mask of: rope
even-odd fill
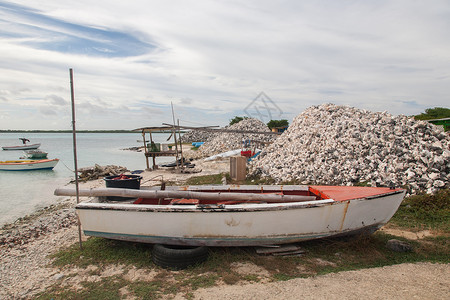
[[[75,173],[75,171],[71,169],[61,160],[60,161],[67,169],[73,173]]]

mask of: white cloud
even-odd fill
[[[49,95],[45,97],[49,102],[51,105],[62,106],[66,106],[70,103],[63,98],[59,96],[55,95]]]
[[[170,103],[174,103],[176,112],[182,112],[183,119],[190,118],[214,125],[224,125],[234,115],[239,114],[262,90],[275,101],[289,120],[310,105],[329,102],[394,113],[416,114],[428,107],[448,106],[448,87],[450,83],[450,40],[447,30],[450,24],[450,2],[433,0],[433,5],[424,2],[398,1],[357,2],[351,1],[247,1],[242,3],[235,1],[143,1],[121,2],[80,0],[72,3],[48,0],[38,2],[13,1],[54,22],[43,23],[38,19],[30,19],[25,10],[23,15],[0,13],[0,22],[16,25],[11,27],[19,36],[0,36],[0,103],[8,103],[8,116],[1,116],[0,128],[46,128],[63,129],[70,125],[68,68],[73,67],[75,76],[75,95],[80,123],[88,129],[122,128],[125,123],[131,127],[156,126],[171,120]],[[41,35],[39,28],[32,30],[22,24],[33,25],[62,35],[67,34],[92,40],[93,32],[79,32],[79,28],[96,28],[103,32],[119,33],[131,39],[158,46],[144,54],[112,57],[113,48],[90,45],[98,50],[97,55],[74,53],[66,50],[37,47],[30,40],[40,45],[53,41],[51,36]],[[39,120],[33,114],[27,123],[19,118],[23,109],[38,111],[44,104],[51,105],[56,120]],[[106,34],[97,38],[104,43]],[[127,45],[120,45],[120,49],[126,49]]]

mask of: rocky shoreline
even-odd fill
[[[18,219],[13,223],[4,225],[0,230],[0,248],[13,248],[17,246],[22,246],[27,244],[34,239],[36,239],[56,232],[64,228],[69,228],[77,224],[77,220],[73,201],[69,199],[64,199],[58,203],[44,208],[30,215]]]
[[[0,230],[0,299],[30,299],[35,294],[56,282],[58,270],[48,267],[51,259],[48,257],[62,247],[69,246],[77,241],[77,220],[74,209],[75,199],[64,199],[56,204],[42,209],[28,216],[18,219],[13,223],[4,225]]]

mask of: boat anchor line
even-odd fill
[[[75,171],[69,168],[64,162],[60,160],[61,162],[70,172],[75,173]]]

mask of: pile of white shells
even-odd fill
[[[337,106],[330,103],[309,108],[295,118],[290,127],[271,145],[263,150],[260,156],[250,164],[250,174],[273,178],[278,182],[294,180],[303,184],[326,184],[351,185],[364,182],[371,186],[404,186],[409,189],[409,193],[414,194],[422,190],[432,193],[441,188],[449,188],[450,171],[450,137],[442,129],[425,121],[416,121],[411,117],[401,116],[393,116],[385,112],[377,113],[345,106]]]
[[[205,157],[217,154],[236,149],[243,148],[243,141],[250,141],[252,145],[257,145],[261,147],[267,142],[271,142],[278,137],[278,135],[266,134],[232,133],[221,132],[215,133],[213,137],[203,144],[197,152],[199,157]],[[248,118],[225,128],[228,130],[236,130],[260,132],[270,132],[270,129],[260,120],[252,118]]]
[[[205,142],[207,141],[214,136],[214,133],[209,131],[193,130],[189,130],[191,131],[188,131],[182,135],[181,139],[183,143],[201,142]]]

